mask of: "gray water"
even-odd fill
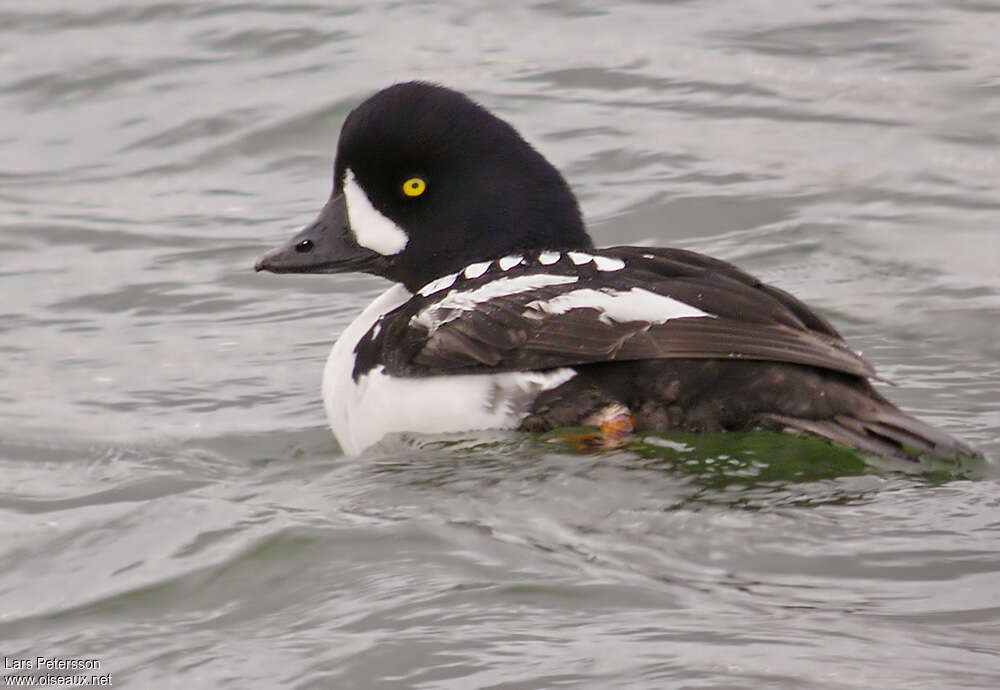
[[[820,308],[896,387],[884,389],[901,406],[1000,456],[1000,2],[942,2],[484,3],[145,2],[14,0],[0,4],[0,369],[0,656],[95,659],[117,688],[986,688],[1000,685],[1000,477],[994,466],[951,480],[840,466],[822,454],[789,468],[763,445],[667,438],[661,456],[629,451],[583,456],[553,442],[498,433],[444,439],[396,438],[358,458],[345,458],[326,428],[318,389],[323,360],[335,336],[385,284],[364,276],[254,275],[253,259],[312,219],[328,194],[333,147],[344,115],[376,88],[414,77],[462,89],[513,123],[569,176],[597,242],[685,246],[733,261]]]

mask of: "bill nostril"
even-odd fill
[[[299,253],[306,253],[310,252],[314,248],[314,244],[311,240],[307,239],[298,243],[295,247],[295,251]]]

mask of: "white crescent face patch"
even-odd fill
[[[398,254],[406,247],[409,239],[405,231],[376,209],[372,204],[364,190],[360,185],[351,169],[347,169],[345,174],[344,193],[350,225],[358,244],[386,256]]]

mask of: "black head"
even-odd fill
[[[576,200],[560,173],[503,121],[458,92],[426,83],[400,83],[377,93],[351,112],[342,128],[335,161],[333,193],[317,220],[281,247],[260,258],[255,269],[279,272],[319,272],[366,271],[399,282],[414,291],[433,279],[475,262],[538,249],[588,249],[593,246],[585,231]]]

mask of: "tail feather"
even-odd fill
[[[967,444],[932,426],[902,412],[887,402],[870,411],[863,417],[841,415],[821,420],[800,418],[777,414],[763,415],[763,421],[812,434],[866,453],[910,461],[917,461],[931,457],[955,463],[963,459],[982,459],[982,454]]]

